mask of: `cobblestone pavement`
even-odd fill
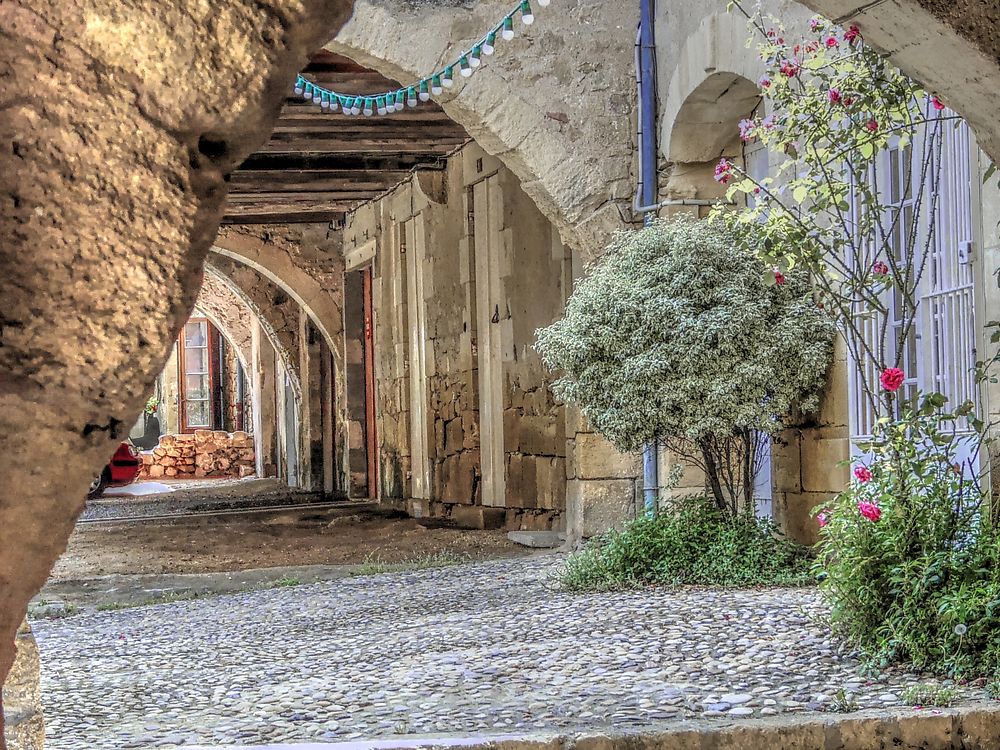
[[[901,688],[918,679],[901,673],[866,682],[853,658],[841,652],[822,626],[823,607],[814,590],[657,590],[574,596],[556,589],[552,578],[562,558],[550,555],[351,579],[40,622],[34,626],[42,653],[42,689],[50,750],[343,740],[417,734],[492,733],[629,727],[689,717],[745,717],[821,709],[841,687],[856,694],[861,708],[899,704]]]

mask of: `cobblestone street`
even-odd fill
[[[746,717],[820,709],[840,687],[856,693],[861,708],[899,704],[901,688],[917,679],[901,674],[866,683],[855,660],[841,653],[824,632],[822,606],[813,590],[762,590],[756,591],[660,590],[580,596],[557,590],[553,577],[563,558],[555,555],[348,579],[35,623],[42,656],[42,685],[49,749],[71,750],[300,741],[327,741],[407,735],[619,728],[689,717]]]

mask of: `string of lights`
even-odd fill
[[[461,77],[468,78],[481,66],[485,58],[493,55],[500,40],[509,41],[515,37],[515,19],[519,16],[522,24],[527,27],[533,24],[534,16],[529,0],[522,0],[519,4],[507,14],[470,48],[459,55],[450,63],[428,75],[412,85],[375,94],[360,95],[344,94],[322,87],[299,74],[294,85],[294,93],[330,112],[341,112],[346,115],[388,115],[408,107],[413,108],[454,86],[456,69]],[[547,7],[551,0],[535,0],[540,7]]]

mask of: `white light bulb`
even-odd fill
[[[522,15],[522,21],[525,25],[529,25],[533,24],[534,20],[534,15],[530,13]]]
[[[469,62],[472,68],[479,67],[481,63],[481,59],[473,56],[469,58]]]
[[[303,95],[304,90],[301,85],[296,85],[294,89],[294,93],[299,96]]]
[[[551,0],[537,0],[539,6],[544,7],[548,7],[550,4]]]
[[[513,39],[515,35],[513,29],[505,28],[502,32],[503,39],[509,41]]]
[[[358,115],[362,112],[361,111],[360,107],[357,104],[353,105],[350,111],[351,115]]]
[[[454,84],[453,78],[448,77],[442,78],[442,85],[446,88],[451,88]]]
[[[484,42],[482,49],[483,54],[487,56],[492,56],[495,51],[495,47],[488,42]]]

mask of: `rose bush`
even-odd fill
[[[873,439],[858,446],[867,454],[864,464],[857,464],[851,486],[816,514],[821,530],[816,571],[821,587],[831,604],[834,628],[880,667],[902,660],[918,668],[967,677],[992,675],[1000,664],[1000,544],[983,510],[986,495],[979,487],[968,443],[977,437],[955,430],[956,422],[972,417],[971,402],[945,412],[946,399],[937,393],[924,396],[917,407],[904,407],[901,419],[880,421]]]

